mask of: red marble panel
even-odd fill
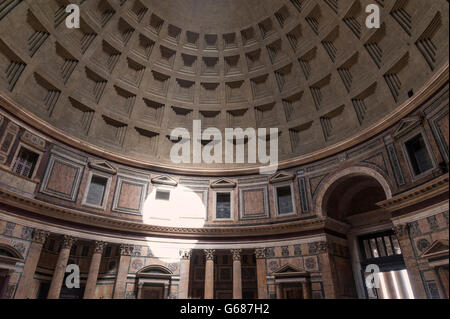
[[[130,183],[124,182],[122,183],[121,192],[119,198],[118,205],[119,207],[134,210],[139,210],[141,198],[142,188],[144,186],[132,184]]]
[[[261,190],[256,190],[252,191],[244,191],[244,206],[245,208],[244,213],[247,217],[247,215],[258,214],[264,214],[264,200],[263,191]]]
[[[47,185],[47,189],[55,191],[66,195],[71,196],[72,192],[73,185],[77,174],[77,168],[69,166],[66,164],[55,160]]]

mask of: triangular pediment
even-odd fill
[[[151,179],[151,182],[154,184],[158,184],[172,186],[177,186],[178,182],[172,178],[166,175],[161,175]]]
[[[305,272],[301,269],[293,265],[288,263],[279,268],[272,273],[275,275],[279,274],[298,273],[303,273]]]
[[[413,116],[411,117],[403,118],[397,125],[397,126],[393,134],[393,137],[396,138],[400,137],[421,124],[421,118],[418,116]]]
[[[88,163],[89,167],[101,171],[111,174],[115,175],[117,173],[117,169],[112,166],[109,162],[105,161],[93,161]]]
[[[232,188],[236,187],[236,183],[227,179],[219,179],[214,181],[209,185],[213,188]]]
[[[285,172],[277,172],[276,174],[272,175],[272,176],[269,181],[271,182],[269,183],[275,183],[294,179],[294,174]]]
[[[444,256],[449,254],[449,244],[448,240],[435,240],[431,245],[431,246],[426,249],[421,255],[422,258],[430,258]]]

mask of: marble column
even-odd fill
[[[12,271],[8,272],[6,272],[2,274],[0,274],[0,283],[1,281],[0,290],[0,299],[6,299],[7,296],[8,286]]]
[[[26,261],[25,262],[24,267],[15,295],[15,299],[27,299],[33,297],[29,295],[30,291],[31,291],[30,287],[32,286],[33,279],[40,257],[43,246],[46,240],[49,235],[49,232],[37,229],[35,229],[33,233],[32,242],[30,246]]]
[[[122,244],[120,247],[120,257],[118,269],[115,282],[113,295],[113,299],[124,299],[126,290],[126,282],[128,273],[128,269],[130,264],[131,256],[134,250],[134,245]]]
[[[408,292],[405,281],[404,280],[401,271],[394,271],[394,277],[396,281],[399,293],[399,298],[402,299],[409,299]]]
[[[336,268],[333,261],[332,257],[329,252],[328,245],[329,244],[325,241],[318,243],[318,250],[320,262],[322,270],[322,279],[325,296],[326,299],[338,299],[337,287]]]
[[[444,267],[440,266],[436,268],[435,268],[438,276],[442,285],[443,291],[445,294],[443,297],[448,299],[449,297],[449,290],[448,265],[447,267],[447,271]]]
[[[107,243],[100,241],[96,241],[93,254],[91,260],[89,271],[84,294],[84,299],[95,299],[95,294],[97,282],[98,275],[101,262],[102,253]]]
[[[233,259],[233,299],[242,299],[242,276],[241,261],[241,257],[242,249],[232,249],[231,251]]]
[[[54,272],[48,294],[47,299],[59,299],[60,293],[62,287],[66,269],[68,260],[70,255],[71,248],[76,239],[72,236],[64,235],[61,248],[59,254]]]
[[[415,299],[426,299],[427,297],[418,266],[417,262],[411,242],[409,234],[408,224],[404,224],[402,225],[396,225],[393,229],[398,239],[405,265],[407,269],[408,276],[410,281],[413,293]]]
[[[205,249],[204,251],[206,259],[205,272],[205,278],[204,285],[205,283],[204,292],[204,299],[214,299],[214,258],[215,250],[213,249]]]
[[[140,283],[138,284],[137,299],[142,299],[142,293],[144,285],[144,283]]]
[[[266,252],[265,248],[258,248],[256,249],[255,249],[257,277],[257,279],[258,299],[267,299],[267,281],[266,258]]]
[[[190,260],[192,256],[192,250],[190,249],[181,249],[180,252],[181,259],[180,262],[180,277],[179,294],[179,298],[182,299],[187,299],[188,297],[189,290],[190,268]]]
[[[312,298],[311,293],[311,283],[307,281],[308,282],[303,282],[302,285],[303,299],[310,299]]]

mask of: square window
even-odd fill
[[[92,175],[88,193],[86,199],[86,203],[90,205],[101,207],[104,205],[105,196],[108,183],[108,178],[100,176],[94,175]]]
[[[231,217],[231,194],[229,193],[217,193],[216,196],[216,218],[219,219],[230,219]]]
[[[157,190],[155,196],[155,198],[156,200],[169,201],[170,197],[170,191]]]
[[[276,189],[277,195],[278,214],[280,215],[293,213],[294,211],[293,207],[291,191],[291,187],[289,185],[287,186],[279,187]]]
[[[39,158],[38,154],[22,146],[15,160],[13,168],[13,172],[21,176],[28,178],[32,178],[35,168]]]
[[[433,164],[430,156],[428,152],[426,144],[423,138],[422,134],[419,134],[405,142],[405,145],[411,166],[412,169],[415,175],[419,175],[423,173],[428,171],[433,168]]]

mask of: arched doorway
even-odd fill
[[[167,268],[163,266],[159,265],[150,265],[138,271],[136,275],[137,279],[137,299],[169,299],[170,288],[172,280],[173,273]]]
[[[0,299],[4,299],[8,298],[8,286],[11,274],[13,273],[18,262],[23,262],[23,257],[19,251],[13,247],[9,245],[3,244],[0,243]]]
[[[319,194],[320,200],[320,207],[322,215],[348,224],[351,228],[347,234],[347,242],[350,254],[350,258],[335,256],[333,258],[339,289],[349,289],[357,288],[359,298],[384,299],[412,298],[409,280],[399,243],[392,229],[391,216],[380,208],[377,203],[385,200],[391,197],[391,190],[389,185],[382,175],[375,171],[364,167],[353,167],[342,171],[330,178],[327,183],[328,187]]]

